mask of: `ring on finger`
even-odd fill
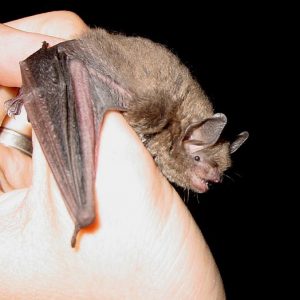
[[[33,146],[32,148],[32,143],[31,139],[24,135],[19,133],[19,132],[13,130],[5,127],[0,127],[0,144],[17,149],[25,154],[29,156],[32,156]]]

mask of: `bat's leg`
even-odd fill
[[[4,106],[5,104],[5,110],[6,110],[9,117],[14,117],[12,116],[18,115],[22,112],[21,111],[23,104],[23,96],[22,89],[20,89],[20,91],[18,95],[15,98],[5,101]]]

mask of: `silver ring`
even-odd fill
[[[32,148],[32,143],[31,139],[11,129],[9,129],[4,127],[0,127],[0,144],[20,150],[20,151],[29,156],[32,156],[33,146]]]

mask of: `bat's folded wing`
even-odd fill
[[[21,68],[23,83],[21,91],[24,104],[30,121],[47,160],[62,194],[67,208],[75,223],[77,230],[92,223],[95,217],[94,196],[95,156],[95,147],[100,125],[104,114],[108,109],[115,109],[122,110],[126,109],[126,105],[118,89],[118,85],[108,77],[98,72],[91,66],[87,66],[73,54],[68,52],[68,47],[77,41],[68,41],[47,49],[46,43],[41,49],[21,63]],[[71,243],[75,244],[75,238]]]

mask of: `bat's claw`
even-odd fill
[[[48,44],[45,40],[44,42],[43,40],[42,49],[47,49],[49,46],[49,42]]]
[[[21,111],[23,104],[23,99],[20,95],[15,98],[5,101],[4,105],[5,107],[6,112],[7,110],[7,115],[10,117],[15,117],[13,116],[18,115],[22,112]]]

